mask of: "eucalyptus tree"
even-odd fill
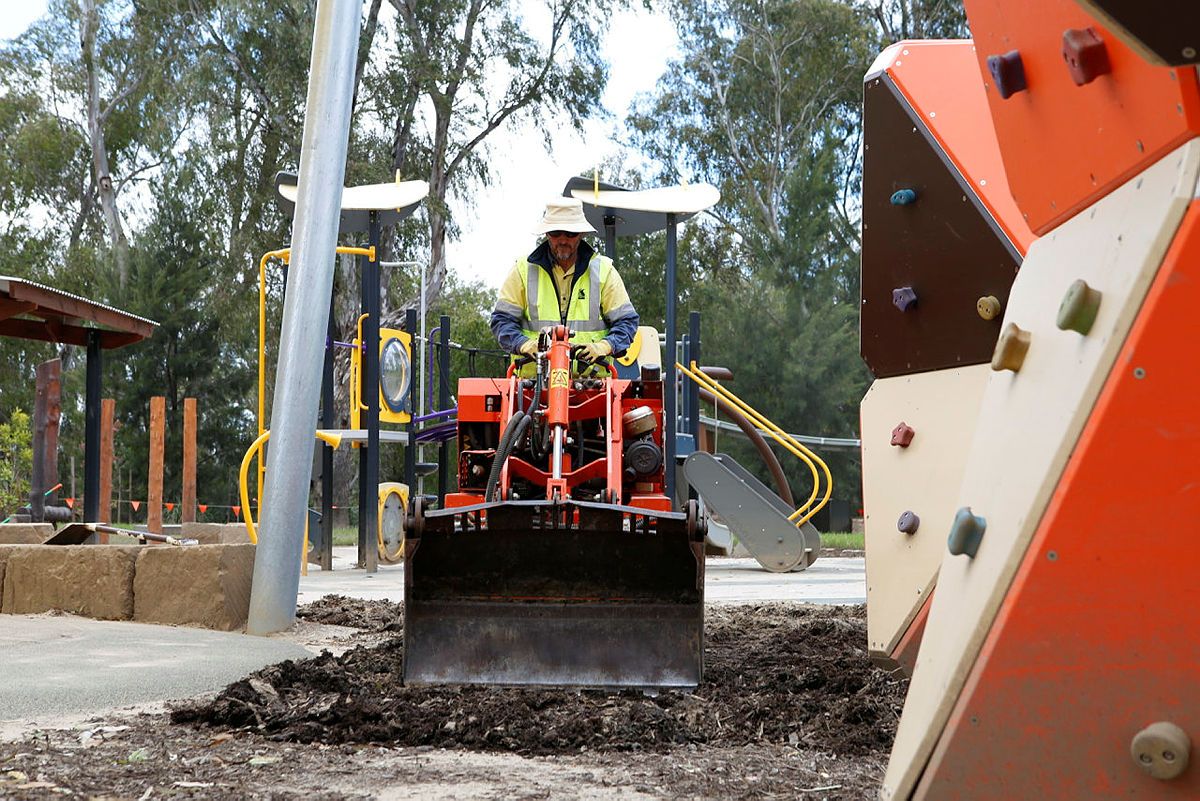
[[[717,297],[697,298],[704,313],[705,361],[736,366],[738,392],[791,432],[852,437],[857,429],[857,404],[866,385],[866,373],[857,354],[858,195],[861,80],[879,41],[874,23],[864,8],[833,0],[683,0],[669,9],[679,30],[680,52],[653,92],[637,99],[629,119],[632,143],[660,164],[663,180],[705,180],[721,189],[722,199],[709,218],[724,235],[694,236],[697,244],[709,243],[711,250],[688,256],[724,276]],[[850,459],[836,459],[840,479],[856,497],[857,470]],[[803,484],[805,470],[792,472],[792,478]]]
[[[872,15],[879,27],[881,47],[903,39],[969,38],[965,14],[961,0],[873,0],[868,4]]]
[[[129,260],[129,216],[140,211],[136,195],[167,159],[190,123],[188,104],[181,101],[186,95],[189,42],[171,0],[145,0],[134,5],[120,0],[51,0],[46,14],[4,49],[0,70],[6,105],[21,105],[29,127],[21,132],[30,148],[23,164],[26,187],[39,187],[25,198],[45,221],[43,228],[70,234],[62,244],[69,248],[89,245],[89,236],[98,232],[120,286],[125,286]]]
[[[388,0],[397,15],[392,33],[392,50],[382,71],[367,79],[376,107],[390,116],[392,169],[407,177],[419,177],[429,181],[430,193],[425,202],[428,229],[429,295],[436,298],[446,278],[445,243],[455,230],[445,199],[452,193],[469,198],[475,187],[487,184],[492,176],[491,161],[505,155],[487,152],[487,139],[503,127],[524,126],[528,136],[548,137],[553,130],[564,128],[579,130],[598,113],[607,75],[600,53],[601,37],[615,4],[596,0],[551,0],[524,2],[513,0],[453,0],[431,3],[414,0]]]

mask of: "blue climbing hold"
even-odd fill
[[[917,194],[915,190],[908,188],[898,190],[892,194],[890,200],[892,205],[902,206],[911,204],[915,202],[917,198]]]

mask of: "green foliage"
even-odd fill
[[[687,311],[702,312],[703,363],[732,367],[736,376],[731,389],[791,433],[853,438],[857,433],[858,404],[870,378],[858,355],[858,247],[857,192],[861,78],[874,54],[878,34],[863,11],[833,0],[727,0],[717,3],[687,0],[672,10],[680,27],[682,57],[671,64],[653,96],[638,98],[630,118],[636,144],[663,165],[662,181],[685,176],[715,184],[723,197],[710,216],[689,224],[681,239],[678,293],[681,327]],[[643,318],[661,327],[661,244],[636,245],[633,264],[647,264],[647,270],[630,269],[629,256],[618,254],[623,274]],[[857,454],[823,453],[835,473],[836,495],[856,503],[860,496]],[[790,456],[781,457],[797,496],[806,498],[812,483],[810,472]],[[747,444],[739,443],[731,450],[765,478],[766,474]]]
[[[28,502],[32,469],[32,429],[29,415],[18,409],[14,409],[7,416],[6,422],[0,423],[0,517],[6,517]]]
[[[117,418],[124,423],[117,436],[117,448],[126,467],[134,470],[135,486],[144,486],[148,461],[150,397],[166,397],[166,449],[164,486],[167,500],[176,500],[181,485],[183,402],[186,397],[198,398],[198,499],[220,502],[227,498],[236,467],[253,436],[253,421],[246,402],[254,379],[243,356],[248,331],[228,328],[222,309],[228,303],[220,273],[220,244],[205,223],[214,201],[197,190],[197,175],[187,167],[164,174],[153,220],[133,246],[129,281],[123,297],[126,310],[157,320],[159,324],[151,338],[128,348],[106,371],[105,382],[117,399]]]

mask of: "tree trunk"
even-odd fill
[[[122,226],[108,160],[105,138],[101,119],[98,68],[96,64],[96,42],[99,24],[99,16],[95,0],[80,0],[80,36],[82,60],[85,73],[87,104],[87,123],[92,155],[92,165],[97,189],[109,238],[109,242],[114,254],[120,288],[125,288],[128,277],[128,243]]]

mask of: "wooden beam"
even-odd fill
[[[194,522],[196,518],[196,466],[197,402],[195,398],[184,398],[183,454],[183,483],[181,501],[181,522]]]
[[[157,396],[150,399],[150,441],[147,510],[147,530],[154,533],[162,533],[163,501],[163,480],[165,437],[165,397]]]
[[[9,296],[14,300],[35,303],[40,308],[121,331],[141,334],[143,338],[151,335],[155,326],[150,322],[109,307],[94,303],[83,298],[25,282],[14,281],[9,283]]]
[[[36,380],[39,391],[44,387],[46,395],[45,420],[43,447],[43,472],[44,490],[59,484],[58,471],[58,437],[62,414],[61,395],[61,360],[53,359],[38,365],[36,369]],[[66,493],[53,493],[45,500],[55,505],[60,494]]]
[[[65,325],[61,319],[47,320],[33,320],[21,318],[0,319],[0,336],[28,339],[86,347],[88,332],[96,329],[72,325]],[[117,331],[101,331],[101,347],[107,350],[122,347],[146,338],[141,333]]]
[[[36,304],[29,302],[24,302],[14,301],[5,297],[0,297],[0,320],[7,319],[31,311],[36,308]]]

